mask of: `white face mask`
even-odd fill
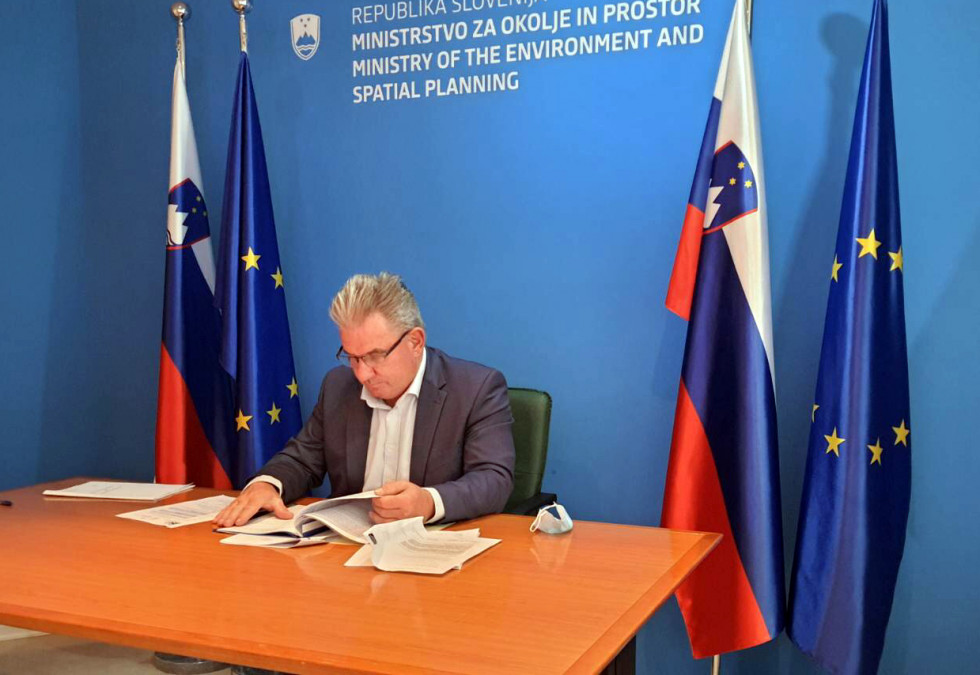
[[[558,534],[570,531],[573,527],[573,522],[571,518],[564,507],[556,502],[549,506],[540,509],[536,517],[530,527],[530,531],[534,532],[538,530],[550,534]]]

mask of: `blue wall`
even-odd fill
[[[83,336],[97,334],[97,325],[81,321],[69,297],[74,282],[84,279],[91,267],[81,253],[86,236],[81,209],[83,198],[81,175],[78,29],[75,0],[48,3],[26,15],[24,5],[0,4],[0,63],[4,63],[0,107],[0,146],[2,227],[7,246],[0,297],[0,313],[5,319],[0,339],[0,381],[3,387],[2,414],[3,442],[0,457],[0,484],[7,487],[36,482],[40,477],[57,476],[64,467],[79,473],[96,463],[97,444],[92,442],[88,413],[94,404],[81,380],[81,349]]]
[[[419,297],[432,345],[500,367],[513,385],[546,388],[556,397],[546,489],[557,491],[575,518],[656,525],[659,516],[684,334],[684,324],[663,309],[664,293],[730,10],[730,1],[702,0],[702,45],[523,63],[517,92],[359,106],[351,105],[349,0],[259,0],[250,18],[250,56],[264,129],[302,400],[308,410],[338,342],[326,312],[331,293],[354,271],[400,271]],[[152,478],[174,30],[166,2],[42,1],[25,10],[1,6],[3,177],[0,186],[9,251],[3,282],[1,489],[79,474],[145,479]],[[891,38],[906,260],[906,294],[915,453],[912,514],[882,672],[967,671],[979,655],[973,639],[980,603],[975,565],[980,549],[973,525],[980,511],[970,419],[977,409],[980,369],[968,336],[980,326],[980,268],[974,260],[980,241],[980,203],[972,198],[980,139],[971,125],[980,106],[980,54],[969,28],[980,20],[977,4],[952,0],[937,6],[892,2]],[[754,42],[768,193],[785,543],[793,551],[809,417],[854,104],[871,1],[834,0],[820,3],[758,3]],[[217,229],[238,44],[235,19],[226,2],[197,0],[188,29],[188,85],[213,225]],[[708,665],[691,660],[677,606],[671,602],[640,635],[639,671],[703,673]],[[725,659],[724,672],[814,672],[805,658],[782,636],[773,643]],[[306,11],[322,15],[320,51],[306,63],[289,46],[288,19]],[[548,9],[572,5],[571,0],[553,0]]]

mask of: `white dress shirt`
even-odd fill
[[[416,375],[406,392],[391,406],[370,394],[366,387],[362,387],[361,399],[373,410],[367,452],[363,491],[374,490],[392,481],[410,481],[411,456],[418,400],[427,360],[427,354],[423,349],[423,357]],[[434,502],[434,514],[427,522],[436,522],[444,516],[446,510],[437,489],[426,487]],[[258,481],[271,483],[282,494],[282,483],[272,476],[260,475],[248,484]]]

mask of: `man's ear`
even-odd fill
[[[426,337],[425,330],[420,327],[415,327],[408,337],[411,343],[413,350],[420,356],[423,349],[424,350],[426,342]]]

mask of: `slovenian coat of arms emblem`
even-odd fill
[[[320,16],[313,14],[301,14],[291,19],[290,24],[292,45],[295,53],[301,60],[310,60],[316,52],[320,41]]]

